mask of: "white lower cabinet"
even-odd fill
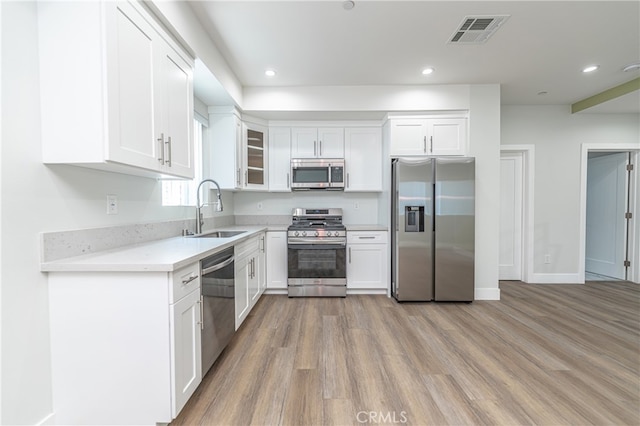
[[[389,287],[388,256],[388,240],[386,231],[347,231],[347,290],[355,290],[355,292],[362,290],[380,292],[386,291]]]
[[[235,261],[235,328],[237,331],[248,314],[250,309],[249,294],[250,293],[249,289],[252,273],[252,262],[249,256],[240,257],[236,254]]]
[[[201,381],[200,292],[199,264],[195,263],[174,272],[49,272],[50,322],[52,366],[52,384],[55,418],[57,424],[144,424],[169,423],[175,418]]]
[[[175,418],[198,386],[202,379],[201,346],[201,307],[200,288],[198,288],[171,306],[172,342],[172,348],[174,348],[175,362],[172,363],[172,399],[175,405],[172,414]]]
[[[248,240],[235,246],[235,326],[237,331],[243,322],[264,291],[265,283],[264,263],[265,251],[265,233],[261,232]]]
[[[288,265],[287,264],[287,231],[267,231],[266,270],[266,287],[268,291],[281,292],[287,290]]]

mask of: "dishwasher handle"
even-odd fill
[[[202,270],[202,274],[203,276],[209,274],[209,273],[217,271],[231,264],[234,260],[234,256],[231,256],[226,260],[222,262]]]

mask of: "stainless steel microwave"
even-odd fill
[[[344,190],[344,159],[291,159],[291,188],[294,190],[315,190],[319,189],[332,190]]]

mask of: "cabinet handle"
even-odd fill
[[[349,181],[350,183],[350,178],[349,180],[350,175],[351,174],[347,173],[346,178],[346,186],[348,189],[350,185]]]
[[[200,299],[199,301],[198,301],[200,309],[200,321],[198,322],[200,326],[201,330],[204,330],[204,304],[203,297],[201,294]]]
[[[290,175],[291,174],[287,173],[287,179],[286,177],[287,183],[287,188],[291,187],[290,186]]]
[[[260,251],[264,253],[265,249],[265,238],[263,235],[261,238],[261,247]]]
[[[348,256],[349,254],[349,263],[351,263],[351,256],[352,258],[351,253],[351,247],[349,247]]]
[[[314,157],[317,156],[317,141],[314,140]]]
[[[159,154],[160,156],[156,159],[161,163],[159,164],[164,164],[164,135],[162,132],[161,135],[157,140],[159,144]]]
[[[427,147],[426,136],[424,136],[423,145],[423,149],[426,154],[427,151]]]
[[[241,171],[239,167],[237,170],[237,187],[240,187],[241,185]]]
[[[167,148],[167,156],[168,160],[164,163],[167,164],[170,168],[171,166],[172,159],[171,152],[172,148],[171,143],[172,145],[171,137],[170,135],[165,143],[165,144]]]
[[[433,153],[433,136],[430,136],[430,153]]]
[[[245,179],[244,186],[246,187],[248,183],[248,170],[246,170],[245,173]]]
[[[185,285],[189,283],[198,278],[198,275],[193,275],[192,273],[187,279],[183,279],[182,282],[183,285]]]
[[[362,239],[374,239],[377,237],[373,236],[360,236],[357,238]]]
[[[322,157],[322,141],[319,141],[319,155],[317,156]]]

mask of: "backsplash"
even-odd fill
[[[180,220],[97,228],[41,233],[41,262],[47,262],[117,248],[128,245],[142,243],[161,239],[174,237],[182,235],[182,229],[188,229],[192,231],[195,227],[195,219]],[[203,230],[219,227],[234,225],[234,216],[218,216],[204,219]]]

